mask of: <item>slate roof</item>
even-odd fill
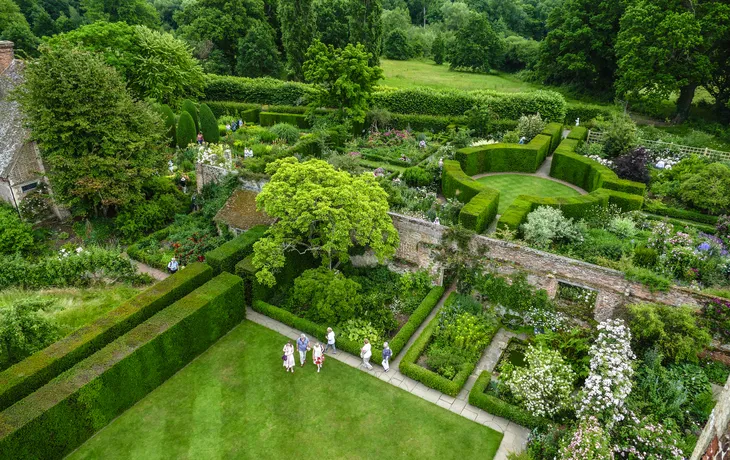
[[[23,126],[23,119],[18,102],[8,100],[9,93],[22,82],[22,71],[23,65],[22,61],[15,59],[5,71],[0,74],[0,177],[7,177],[14,162],[28,138],[28,132]]]
[[[257,225],[261,224],[270,225],[275,221],[265,213],[256,210],[255,198],[258,193],[248,190],[236,189],[223,207],[218,212],[214,218],[215,222],[222,222],[234,228],[242,230],[247,230]]]

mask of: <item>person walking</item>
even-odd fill
[[[315,346],[313,347],[312,352],[313,363],[317,366],[317,370],[318,374],[321,371],[322,365],[325,359],[324,354],[324,348],[321,343],[317,342]]]
[[[299,352],[300,360],[300,364],[302,368],[306,361],[307,352],[310,348],[310,344],[309,340],[303,332],[297,340],[297,348]]]
[[[331,347],[333,351],[333,354],[337,355],[337,352],[335,344],[335,334],[330,326],[327,329],[327,344],[325,350],[325,352]]]
[[[294,351],[294,347],[291,342],[287,342],[283,349],[283,357],[282,355],[283,365],[288,373],[290,370],[293,374],[295,365]]]
[[[197,136],[197,143],[200,145],[202,145],[204,140],[204,136],[203,136],[202,132],[199,132]]]
[[[361,350],[360,355],[363,361],[362,366],[368,370],[372,370],[373,368],[369,361],[372,355],[371,345],[368,339],[364,339],[364,344]]]
[[[178,271],[179,267],[179,264],[175,257],[172,257],[170,261],[167,266],[169,274],[174,274]]]
[[[383,350],[382,355],[383,359],[381,363],[386,373],[389,371],[389,361],[392,356],[392,351],[389,347],[388,341],[383,344]]]

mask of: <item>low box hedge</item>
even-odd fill
[[[551,143],[549,152],[552,153],[558,146],[562,142],[563,127],[562,123],[548,123],[545,127],[541,134],[549,136],[551,139]]]
[[[515,423],[530,428],[543,428],[552,424],[548,419],[534,416],[524,409],[509,403],[491,394],[485,392],[491,380],[491,373],[487,371],[482,371],[469,394],[469,404],[480,408],[493,415],[502,417]]]
[[[496,217],[498,209],[500,195],[500,191],[490,188],[486,188],[467,203],[462,208],[459,215],[459,222],[463,227],[474,231],[478,233],[482,233]]]
[[[416,331],[420,327],[436,306],[446,290],[441,286],[434,286],[431,290],[412,313],[407,321],[393,338],[389,342],[389,346],[393,353],[393,357],[399,354]]]
[[[260,239],[264,235],[268,228],[266,225],[257,225],[240,235],[205,254],[205,261],[213,268],[215,275],[224,272],[235,273],[235,267],[237,263],[253,252],[253,244]]]
[[[311,127],[306,115],[285,113],[264,112],[262,111],[259,115],[259,121],[261,126],[272,126],[279,123],[287,123],[296,126],[301,129],[307,129]]]
[[[404,114],[392,113],[389,126],[396,129],[405,129],[409,128],[415,131],[427,131],[436,133],[446,131],[451,127],[460,126],[466,126],[467,122],[466,117],[460,116],[442,116],[414,114]]]
[[[62,374],[43,387],[0,414],[0,458],[27,459],[61,459],[98,431],[157,387],[205,350],[244,318],[245,310],[242,300],[242,280],[234,275],[223,273],[157,314]]]
[[[416,363],[420,356],[424,353],[431,342],[436,329],[438,325],[438,314],[429,323],[405,354],[399,365],[399,369],[401,373],[409,377],[422,383],[426,386],[451,396],[456,396],[461,390],[476,366],[478,361],[464,365],[460,371],[450,380],[417,364]],[[499,324],[492,332],[493,336],[499,328]]]
[[[567,139],[581,141],[585,141],[588,136],[588,129],[584,127],[578,126],[573,128],[572,128],[567,137]]]
[[[146,290],[90,324],[80,328],[69,335],[0,373],[0,410],[5,409],[33,392],[61,373],[65,371],[174,302],[182,298],[211,279],[214,273],[210,266],[200,263],[194,263]]]
[[[667,206],[661,202],[656,200],[647,200],[644,205],[644,210],[649,213],[664,216],[707,224],[714,226],[717,224],[718,218],[715,216],[704,214],[694,211],[686,210]]]
[[[248,123],[258,123],[262,105],[254,103],[247,103],[228,101],[207,101],[205,102],[210,108],[214,115],[218,118],[222,116],[231,116],[236,117]]]

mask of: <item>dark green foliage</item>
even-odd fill
[[[693,211],[676,208],[665,205],[660,201],[654,200],[647,200],[644,205],[644,209],[646,212],[658,215],[693,221],[712,225],[716,225],[718,218],[715,216],[703,214]]]
[[[632,348],[640,353],[655,347],[669,360],[677,363],[686,362],[698,363],[698,354],[709,345],[711,338],[709,334],[699,326],[697,314],[689,307],[677,307],[659,304],[636,304],[628,307],[628,324],[632,331]]]
[[[655,267],[658,259],[658,254],[655,249],[641,246],[634,249],[634,253],[632,259],[633,264],[639,267],[647,268],[651,268]]]
[[[214,101],[232,101],[263,104],[302,105],[307,103],[314,90],[311,85],[295,82],[290,82],[269,78],[259,78],[255,79],[241,77],[221,76],[208,74],[206,77],[205,98]]]
[[[200,109],[200,129],[206,142],[215,143],[219,142],[220,138],[220,134],[217,121],[215,116],[208,105],[204,104],[201,104]]]
[[[473,14],[467,24],[456,32],[456,38],[450,53],[450,68],[455,69],[466,69],[474,71],[486,72],[496,67],[502,57],[504,50],[504,46],[500,38],[494,31],[486,16],[482,14]]]
[[[43,301],[27,301],[14,304],[7,308],[0,310],[0,369],[4,369],[20,361],[55,341],[59,335],[59,328],[48,318],[40,314],[40,310],[48,305]]]
[[[434,39],[432,44],[431,51],[434,61],[438,65],[442,65],[446,57],[446,45],[444,37],[442,33],[438,33]]]
[[[349,15],[350,43],[363,45],[367,53],[369,53],[368,64],[371,66],[378,66],[381,53],[381,46],[383,33],[381,20],[383,12],[382,0],[349,0]]]
[[[235,265],[253,252],[253,244],[264,234],[268,227],[263,225],[259,225],[252,228],[215,249],[206,253],[205,256],[206,262],[213,268],[215,275],[222,272],[235,273]]]
[[[186,112],[190,115],[194,122],[196,133],[200,131],[200,125],[199,114],[197,104],[192,101],[188,99],[184,99],[182,103],[181,108],[181,113]]]
[[[432,174],[419,166],[406,168],[403,172],[402,175],[403,180],[409,185],[418,187],[425,186],[429,185],[433,180]]]
[[[122,209],[117,216],[115,223],[117,230],[122,236],[125,241],[132,241],[159,229],[173,221],[176,214],[185,214],[190,208],[190,197],[182,192],[170,178],[158,176],[147,181],[143,187],[143,199],[129,204]]]
[[[323,43],[340,48],[346,46],[350,39],[349,24],[349,20],[350,0],[314,0],[313,7],[316,14],[316,24],[317,36]]]
[[[253,26],[249,29],[244,38],[240,39],[238,43],[238,54],[236,62],[236,74],[246,77],[263,77],[267,76],[278,77],[282,74],[283,68],[279,51],[275,42],[275,32],[267,23],[260,21],[254,21]]]
[[[539,49],[539,42],[514,35],[505,38],[505,52],[504,59],[500,66],[501,69],[510,72],[514,72],[526,69],[532,70],[538,61]]]
[[[576,119],[580,119],[580,124],[585,124],[590,122],[598,117],[609,119],[614,113],[616,109],[612,107],[608,107],[601,105],[596,105],[578,102],[571,102],[567,104],[566,116],[565,119],[566,124],[573,125],[575,124]],[[575,130],[577,126],[572,129]]]
[[[210,108],[214,115],[218,118],[225,115],[232,116],[237,119],[240,119],[248,123],[259,123],[259,114],[261,111],[261,105],[257,104],[236,102],[208,101],[206,103]]]
[[[268,129],[275,135],[276,135],[277,139],[285,141],[287,144],[292,145],[296,143],[299,140],[300,134],[299,128],[288,123],[277,123]]]
[[[385,40],[383,52],[386,57],[390,59],[401,60],[406,60],[410,58],[412,54],[412,51],[406,35],[402,30],[396,29],[387,34]]]
[[[282,42],[286,55],[288,72],[297,80],[304,80],[303,65],[305,61],[305,54],[314,40],[316,30],[315,13],[312,9],[312,0],[293,0],[291,1],[280,1],[277,5],[277,15],[281,24]]]
[[[543,334],[539,334],[535,336],[535,345],[556,350],[560,353],[571,366],[577,377],[581,381],[589,376],[590,366],[590,360],[589,349],[594,338],[592,330],[583,328],[574,328],[566,332],[562,332],[548,331]]]
[[[463,227],[474,231],[477,233],[482,233],[496,217],[499,201],[499,191],[489,188],[478,194],[464,206],[459,214],[459,222]]]
[[[34,354],[23,361],[0,373],[0,410],[10,406],[42,386],[50,380],[92,354],[164,308],[183,297],[212,278],[213,270],[205,264],[192,264],[174,275],[158,283],[94,322],[77,330],[50,346]]]
[[[12,0],[0,0],[0,40],[8,40],[13,42],[18,54],[35,55],[39,40],[34,34],[31,29],[26,18],[21,11],[17,3]]]
[[[291,308],[301,313],[306,318],[320,324],[341,324],[346,321],[353,318],[355,310],[361,302],[361,286],[355,281],[345,278],[341,273],[330,270],[324,267],[308,270],[295,280],[291,296]]]
[[[132,25],[144,25],[154,29],[160,26],[160,19],[158,14],[152,4],[142,0],[117,0],[113,1],[97,0],[85,0],[82,2],[85,13],[85,19],[89,22],[107,21],[108,22],[125,22]]]
[[[307,129],[311,127],[306,115],[300,114],[282,113],[264,112],[260,112],[259,117],[261,126],[273,126],[279,124],[286,124],[295,126],[302,129]]]
[[[33,229],[31,225],[22,221],[16,210],[2,202],[0,205],[0,254],[12,254],[21,253],[31,249],[34,244],[33,233]]]
[[[173,111],[167,104],[161,104],[156,106],[157,110],[159,111],[162,116],[164,122],[167,129],[167,135],[169,142],[172,146],[176,145],[176,119]]]
[[[187,148],[188,145],[196,142],[197,134],[195,124],[192,117],[189,112],[183,111],[180,116],[178,122],[176,138],[178,148]]]
[[[615,172],[591,159],[574,153],[575,147],[579,141],[568,139],[562,143],[554,153],[551,167],[550,176],[572,183],[588,191],[592,191],[602,188],[643,196],[646,189],[645,184],[619,179]]]
[[[518,406],[509,403],[492,394],[487,391],[492,379],[491,373],[487,371],[482,371],[469,393],[469,404],[482,409],[493,415],[505,418],[517,424],[530,428],[547,427],[551,422],[544,418],[534,416],[527,411]]]
[[[96,432],[161,384],[201,353],[243,319],[244,311],[241,279],[228,273],[223,273],[165,309],[86,359],[22,401],[0,414],[0,456],[10,458],[63,458]]]

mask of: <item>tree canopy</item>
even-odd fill
[[[485,72],[497,66],[503,54],[503,46],[500,39],[485,16],[481,13],[471,16],[467,24],[456,32],[456,38],[450,56],[450,66],[454,69],[465,69]]]
[[[254,244],[253,264],[258,270],[256,276],[259,281],[271,286],[275,283],[274,273],[284,265],[286,251],[308,253],[321,260],[323,266],[333,269],[338,263],[349,260],[348,249],[356,245],[371,248],[380,261],[393,256],[399,243],[398,234],[388,214],[387,195],[371,174],[353,176],[345,172],[336,170],[327,162],[314,159],[301,163],[295,158],[290,157],[273,162],[265,170],[272,178],[256,198],[257,207],[276,220],[264,237]]]

